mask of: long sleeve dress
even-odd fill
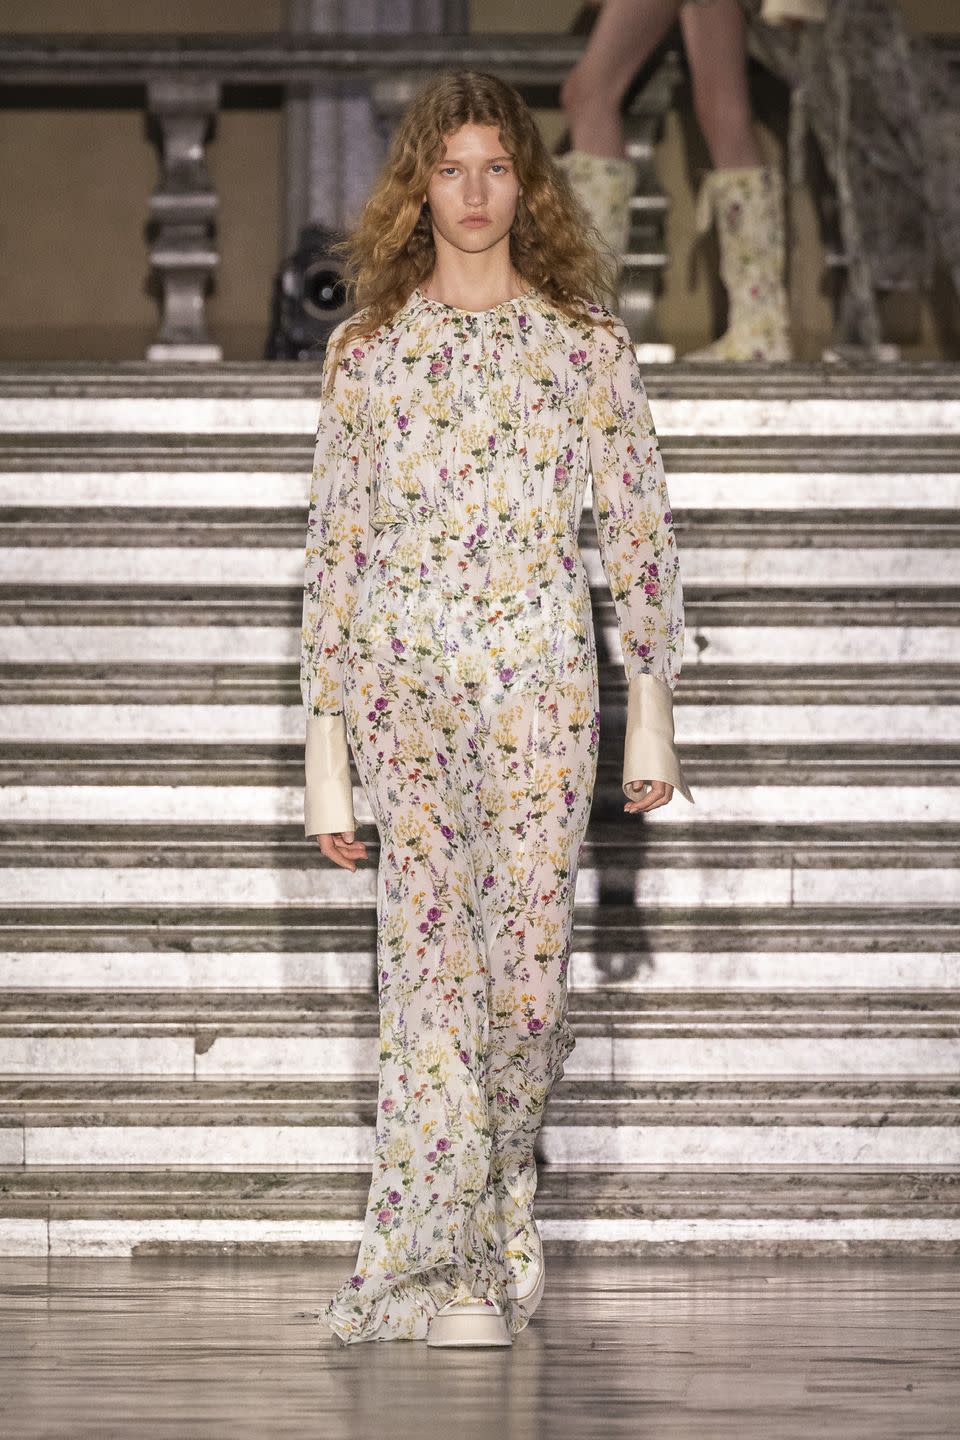
[[[672,703],[683,654],[683,600],[671,511],[660,452],[633,346],[621,319],[595,304],[612,329],[569,319],[536,289],[483,311],[463,311],[415,291],[390,321],[346,349],[322,406],[316,440],[306,549],[301,676],[307,723],[306,835],[354,829],[348,743],[379,831],[377,976],[380,1022],[379,1079],[373,1172],[356,1268],[321,1314],[341,1342],[424,1337],[430,1316],[447,1300],[478,1294],[500,1302],[515,1333],[529,1317],[505,1287],[527,1263],[536,1175],[533,1147],[546,1102],[575,1043],[567,1018],[567,974],[579,854],[592,802],[599,746],[598,673],[589,584],[578,546],[580,516],[590,481],[601,560],[614,603],[629,694],[622,784],[665,779],[693,803],[675,748]]]

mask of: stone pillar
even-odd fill
[[[222,360],[222,348],[211,340],[206,325],[205,300],[211,277],[219,262],[215,241],[215,225],[218,203],[206,168],[205,145],[220,104],[220,86],[214,79],[189,78],[156,80],[147,86],[148,117],[159,132],[160,175],[149,206],[151,236],[149,260],[160,289],[161,325],[157,340],[148,347],[148,360]]]
[[[289,87],[286,103],[286,184],[285,249],[288,254],[295,249],[302,226],[312,222],[343,233],[353,223],[384,159],[388,138],[380,119],[380,108],[371,97],[371,86],[364,76],[331,74],[310,86]],[[289,28],[294,33],[417,34],[467,33],[469,26],[468,0],[329,0],[289,0]]]

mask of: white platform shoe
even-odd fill
[[[426,1345],[434,1347],[488,1347],[511,1346],[513,1342],[506,1316],[500,1306],[481,1297],[473,1297],[467,1300],[451,1301],[441,1307],[429,1321]]]

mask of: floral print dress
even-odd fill
[[[537,1179],[534,1145],[547,1101],[576,1042],[567,1018],[567,973],[579,855],[591,808],[599,748],[598,672],[589,585],[577,540],[589,476],[602,562],[614,601],[630,693],[624,783],[666,778],[692,802],[674,747],[671,702],[683,651],[683,603],[671,511],[657,440],[629,333],[612,311],[590,306],[611,328],[569,319],[535,289],[484,311],[466,311],[426,297],[417,288],[392,320],[344,351],[318,425],[306,551],[301,678],[308,725],[307,834],[353,828],[346,740],[379,831],[378,917],[379,1082],[373,1171],[357,1264],[321,1315],[341,1342],[425,1338],[430,1317],[448,1300],[476,1295],[500,1303],[515,1334],[530,1317],[507,1289],[542,1258],[532,1218]]]

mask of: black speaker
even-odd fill
[[[341,264],[331,253],[331,245],[341,237],[321,225],[308,225],[301,231],[297,249],[285,262],[274,282],[271,312],[271,327],[265,350],[265,359],[288,360],[321,360],[328,337],[337,324],[353,312],[346,302],[346,293]]]

